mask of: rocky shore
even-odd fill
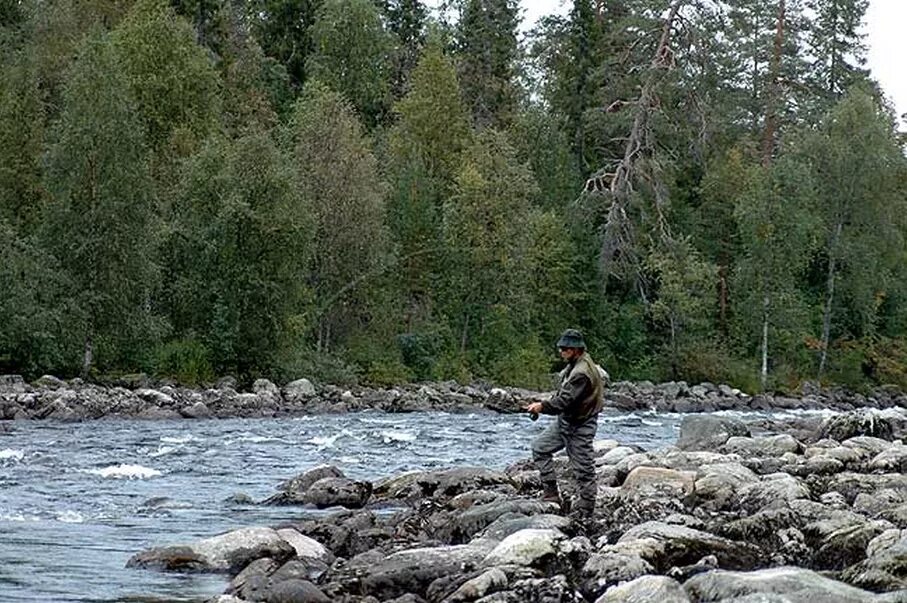
[[[538,476],[527,460],[501,471],[464,467],[396,475],[374,482],[351,480],[335,467],[319,466],[288,480],[275,495],[257,504],[298,505],[300,519],[273,526],[249,527],[199,541],[147,550],[133,555],[128,566],[161,570],[228,573],[231,581],[225,592],[210,603],[377,603],[382,602],[581,603],[884,603],[907,602],[907,447],[901,439],[907,431],[907,414],[898,407],[886,410],[862,409],[825,417],[808,430],[801,425],[746,423],[728,417],[702,414],[685,416],[676,446],[646,451],[606,440],[596,441],[598,502],[594,521],[579,526],[561,514],[557,505],[540,501]],[[303,513],[304,508],[328,509],[317,515]],[[560,458],[559,472],[566,478],[566,461]]]
[[[298,379],[280,387],[268,380],[257,379],[249,391],[240,391],[234,379],[224,378],[214,388],[195,389],[155,383],[141,376],[123,380],[121,384],[101,385],[83,382],[79,379],[64,381],[52,376],[44,376],[29,384],[17,375],[2,375],[0,379],[0,420],[47,419],[74,421],[108,418],[175,419],[288,416],[321,413],[336,413],[372,409],[394,412],[432,411],[470,411],[482,407],[501,412],[519,412],[523,404],[546,394],[515,388],[496,388],[486,385],[462,385],[452,382],[417,384],[382,389],[362,387],[345,388],[329,385],[316,386],[307,379]],[[770,395],[750,396],[729,386],[705,383],[691,386],[682,381],[657,384],[646,382],[616,382],[606,390],[606,405],[619,411],[652,410],[659,412],[699,413],[721,410],[822,409],[846,411],[858,408],[907,408],[907,394],[892,389],[880,388],[867,395],[837,390],[807,388],[798,396]]]

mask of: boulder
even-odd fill
[[[624,491],[635,491],[656,492],[679,498],[693,493],[695,473],[688,471],[679,471],[665,468],[640,466],[632,470],[626,478],[621,486]]]
[[[444,599],[444,603],[458,603],[472,601],[482,598],[491,593],[497,592],[506,588],[508,584],[508,576],[500,569],[495,567],[487,570],[475,577],[467,581],[458,588],[449,596]]]
[[[907,531],[898,529],[890,529],[878,535],[869,542],[866,548],[866,559],[846,569],[842,574],[842,578],[850,583],[860,587],[875,590],[884,590],[907,589]]]
[[[758,548],[745,542],[735,541],[706,532],[678,525],[673,525],[662,522],[650,521],[636,526],[626,531],[618,540],[618,544],[636,541],[647,543],[645,547],[639,549],[642,557],[657,569],[664,571],[672,567],[694,564],[707,555],[714,555],[718,560],[720,566],[735,569],[749,569],[756,565],[762,553]]]
[[[294,579],[291,579],[278,582],[269,588],[267,594],[267,603],[331,603],[331,599],[326,596],[317,586],[308,580]]]
[[[556,555],[559,542],[566,539],[563,533],[555,529],[523,529],[508,536],[495,547],[483,560],[482,565],[486,567],[492,567],[506,565],[529,566],[541,567],[545,562]]]
[[[581,590],[588,599],[595,599],[611,586],[630,581],[654,572],[655,568],[636,552],[618,545],[608,545],[601,548],[599,552],[591,555],[583,566],[580,574]]]
[[[690,415],[684,417],[681,424],[680,435],[676,446],[683,450],[715,450],[726,443],[731,436],[751,436],[749,430],[743,422],[731,418],[712,415]]]
[[[303,504],[306,491],[316,482],[327,477],[340,478],[345,477],[341,470],[331,465],[319,465],[303,472],[292,478],[282,483],[279,487],[282,491],[266,499],[262,504],[277,505]]]
[[[780,501],[790,501],[796,499],[807,499],[810,495],[809,489],[795,478],[786,473],[773,473],[762,477],[759,481],[742,486],[739,492],[740,506],[748,511],[755,512],[770,504]]]
[[[348,590],[366,595],[372,595],[383,601],[409,593],[425,593],[426,589],[434,580],[446,576],[462,573],[478,566],[491,550],[488,545],[468,544],[417,548],[402,550],[389,555],[378,555],[367,553],[355,557],[348,562],[340,577],[345,583]]]
[[[753,472],[739,463],[720,463],[701,467],[696,476],[694,490],[697,498],[705,503],[708,508],[718,510],[734,507],[738,501],[738,493],[743,486],[758,483],[759,477]]]
[[[870,603],[874,594],[831,579],[810,570],[787,566],[748,572],[740,572],[717,570],[694,576],[683,585],[692,600],[698,603],[717,603],[748,595],[780,595],[792,603]]]
[[[225,572],[234,573],[256,559],[267,557],[277,560],[285,560],[297,554],[294,548],[273,529],[264,527],[254,527],[236,530],[217,536],[192,543],[153,548],[135,555],[127,561],[127,567],[134,567],[172,571],[209,572]]]
[[[305,492],[301,498],[304,503],[312,504],[319,508],[324,508],[340,506],[352,509],[362,508],[368,501],[371,495],[372,487],[370,482],[353,480],[343,477],[325,477],[313,483]]]
[[[680,583],[673,579],[663,576],[650,576],[641,577],[631,581],[610,588],[594,603],[690,603],[690,599]]]
[[[769,436],[749,437],[732,436],[728,439],[722,448],[724,452],[731,454],[738,454],[742,456],[769,457],[778,457],[788,452],[796,453],[800,451],[800,443],[790,435],[783,434]]]
[[[315,386],[308,379],[302,378],[290,382],[285,385],[283,389],[284,396],[287,401],[295,403],[307,400],[315,396],[316,392]]]

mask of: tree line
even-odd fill
[[[728,382],[749,390],[795,388],[806,379],[857,387],[907,384],[907,160],[896,117],[867,69],[861,25],[869,0],[574,0],[567,15],[545,17],[526,35],[520,34],[520,8],[516,0],[450,0],[436,14],[418,0],[78,0],[0,0],[0,372],[107,377],[140,371],[193,384],[224,375],[386,383],[434,378],[544,386],[556,360],[552,344],[567,325],[583,329],[595,357],[618,378]]]

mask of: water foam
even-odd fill
[[[104,468],[89,470],[88,473],[94,474],[106,478],[113,478],[142,479],[154,477],[162,475],[161,471],[139,465],[129,464],[118,464],[120,465],[109,466]]]
[[[171,444],[183,444],[199,439],[190,434],[185,436],[162,436],[160,439],[161,442]]]
[[[17,449],[12,449],[8,448],[6,449],[0,450],[0,460],[10,460],[19,461],[23,460],[24,456],[24,451]]]
[[[168,446],[160,446],[156,451],[148,453],[148,456],[154,458],[166,455],[178,450],[174,447]]]
[[[393,442],[400,442],[404,443],[413,442],[418,438],[415,433],[399,430],[385,430],[378,433],[378,436],[381,437],[385,444]]]
[[[57,520],[63,523],[83,523],[84,519],[83,515],[74,511],[68,510],[58,514],[56,517]]]

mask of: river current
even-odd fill
[[[241,500],[260,501],[275,493],[279,483],[318,464],[333,463],[349,477],[373,481],[412,469],[434,469],[469,465],[500,469],[529,455],[529,442],[551,419],[530,422],[525,416],[480,412],[457,414],[435,412],[396,414],[369,412],[276,419],[257,419],[153,421],[107,420],[79,423],[17,422],[10,433],[0,434],[0,603],[121,602],[125,603],[202,602],[225,589],[225,576],[184,575],[125,568],[128,558],[146,548],[204,538],[242,527],[273,524],[319,512],[296,507],[264,507]],[[601,417],[597,436],[650,449],[675,443],[682,415],[605,412]]]

